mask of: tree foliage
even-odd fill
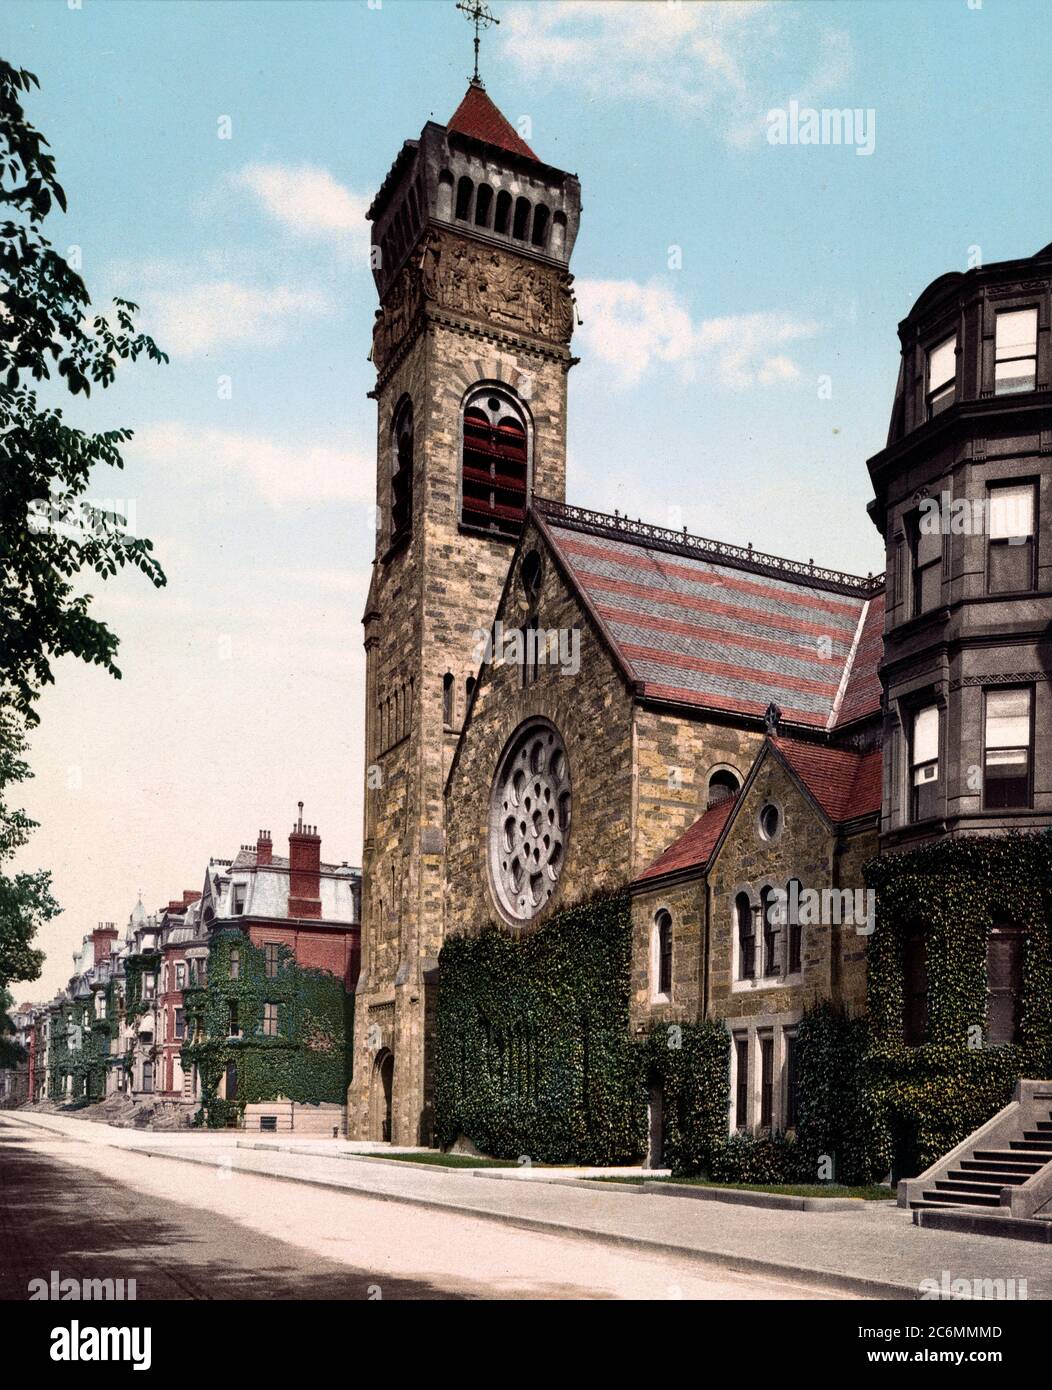
[[[34,705],[43,687],[53,681],[52,660],[69,653],[117,676],[117,635],[91,613],[92,595],[80,590],[81,577],[93,573],[104,580],[130,564],[158,587],[166,582],[148,539],[128,536],[125,517],[92,503],[88,493],[95,465],[122,469],[121,448],[133,435],[126,427],[96,433],[68,424],[56,402],[65,391],[76,398],[112,384],[119,364],[143,356],[158,363],[168,360],[149,336],[135,331],[133,303],[115,298],[112,320],[91,312],[91,300],[82,277],[52,246],[42,226],[55,207],[65,211],[66,201],[46,139],[27,121],[22,97],[39,84],[35,76],[0,59],[0,366],[0,867],[25,843],[35,823],[6,804],[6,788],[30,775],[23,755],[25,728],[39,722]],[[44,957],[30,945],[37,928],[57,913],[47,871],[9,875],[0,871],[0,983],[37,978]]]

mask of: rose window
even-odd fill
[[[551,897],[564,864],[571,812],[570,769],[561,735],[546,721],[531,721],[516,732],[503,756],[492,789],[489,841],[489,864],[494,896],[503,914],[512,921],[526,921],[533,917]]]

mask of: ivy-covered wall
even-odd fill
[[[51,1066],[48,1078],[48,1095],[54,1101],[73,1100],[101,1100],[105,1097],[107,1068],[110,1062],[109,1049],[112,1032],[108,1011],[100,1018],[95,1017],[93,995],[84,1000],[66,1000],[53,1016]],[[67,1095],[66,1079],[73,1078]]]
[[[216,1128],[236,1122],[246,1104],[281,1098],[299,1102],[344,1104],[351,1073],[354,997],[346,993],[342,980],[326,972],[299,966],[287,946],[279,945],[275,973],[268,977],[264,949],[254,946],[245,934],[233,928],[216,932],[210,948],[206,986],[187,987],[183,997],[188,1037],[180,1052],[184,1071],[198,1065],[203,1102],[196,1121]],[[219,1096],[221,1082],[230,1063],[237,1067],[237,1098],[230,1100]],[[264,1005],[277,1004],[277,1032],[272,1036],[264,1035]],[[230,1037],[230,1006],[235,1003],[241,1037]],[[234,976],[231,971],[231,950],[238,951],[239,966]]]
[[[562,912],[533,934],[512,937],[494,928],[475,936],[449,937],[441,952],[435,1097],[436,1137],[445,1146],[464,1135],[486,1153],[507,1158],[526,1156],[545,1163],[617,1164],[638,1161],[647,1145],[643,1049],[631,1042],[627,1032],[631,929],[627,897],[601,898]]]
[[[1052,1076],[1052,832],[954,839],[872,861],[866,868],[866,885],[876,890],[877,926],[868,948],[868,1004],[872,1034],[871,1066],[876,1103],[891,1147],[896,1174],[919,1173],[1009,1101],[1018,1078]],[[996,921],[1015,923],[1026,930],[1019,1043],[990,1046],[986,1038],[987,936]],[[923,929],[927,954],[928,994],[928,1042],[915,1048],[903,1044],[903,942],[906,933],[916,923]]]

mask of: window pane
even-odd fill
[[[942,593],[942,571],[941,564],[933,564],[918,573],[919,586],[918,593],[918,612],[927,612],[940,605]]]
[[[1005,357],[1017,357],[1036,353],[1037,325],[1037,310],[1033,308],[999,313],[996,318],[996,359],[999,361]]]
[[[952,336],[931,350],[929,354],[928,385],[929,394],[954,379],[955,371],[956,337]]]
[[[1034,488],[1031,483],[1019,486],[994,487],[989,490],[989,535],[991,540],[1028,537],[1033,534],[1034,522]]]
[[[992,543],[989,550],[989,592],[997,594],[1018,593],[1033,589],[1033,557],[1032,542],[1028,539],[1019,545],[1004,541]]]
[[[991,690],[986,693],[986,749],[999,749],[1014,750],[1028,748],[1030,741],[1030,691],[1026,689]]]
[[[1031,357],[995,364],[995,394],[1010,394],[1016,392],[1033,391],[1036,387],[1036,359]]]
[[[918,522],[915,555],[915,562],[919,567],[941,560],[943,547],[941,532],[937,529],[933,530],[924,530]]]
[[[939,728],[939,707],[932,705],[919,710],[914,716],[913,733],[912,761],[914,766],[936,760],[938,756]]]

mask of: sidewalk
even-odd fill
[[[7,1118],[75,1139],[90,1127],[92,1141],[198,1164],[221,1172],[244,1171],[422,1207],[449,1209],[519,1227],[692,1257],[731,1271],[769,1274],[866,1297],[917,1299],[922,1279],[939,1283],[944,1275],[971,1280],[1027,1280],[1029,1299],[1052,1299],[1052,1263],[1044,1246],[914,1227],[910,1213],[890,1204],[859,1204],[858,1210],[837,1213],[782,1211],[642,1193],[610,1184],[592,1190],[572,1181],[484,1181],[485,1170],[436,1169],[428,1166],[373,1161],[339,1141],[249,1140],[253,1148],[240,1147],[234,1132],[148,1135],[55,1116],[29,1117],[8,1112]]]

